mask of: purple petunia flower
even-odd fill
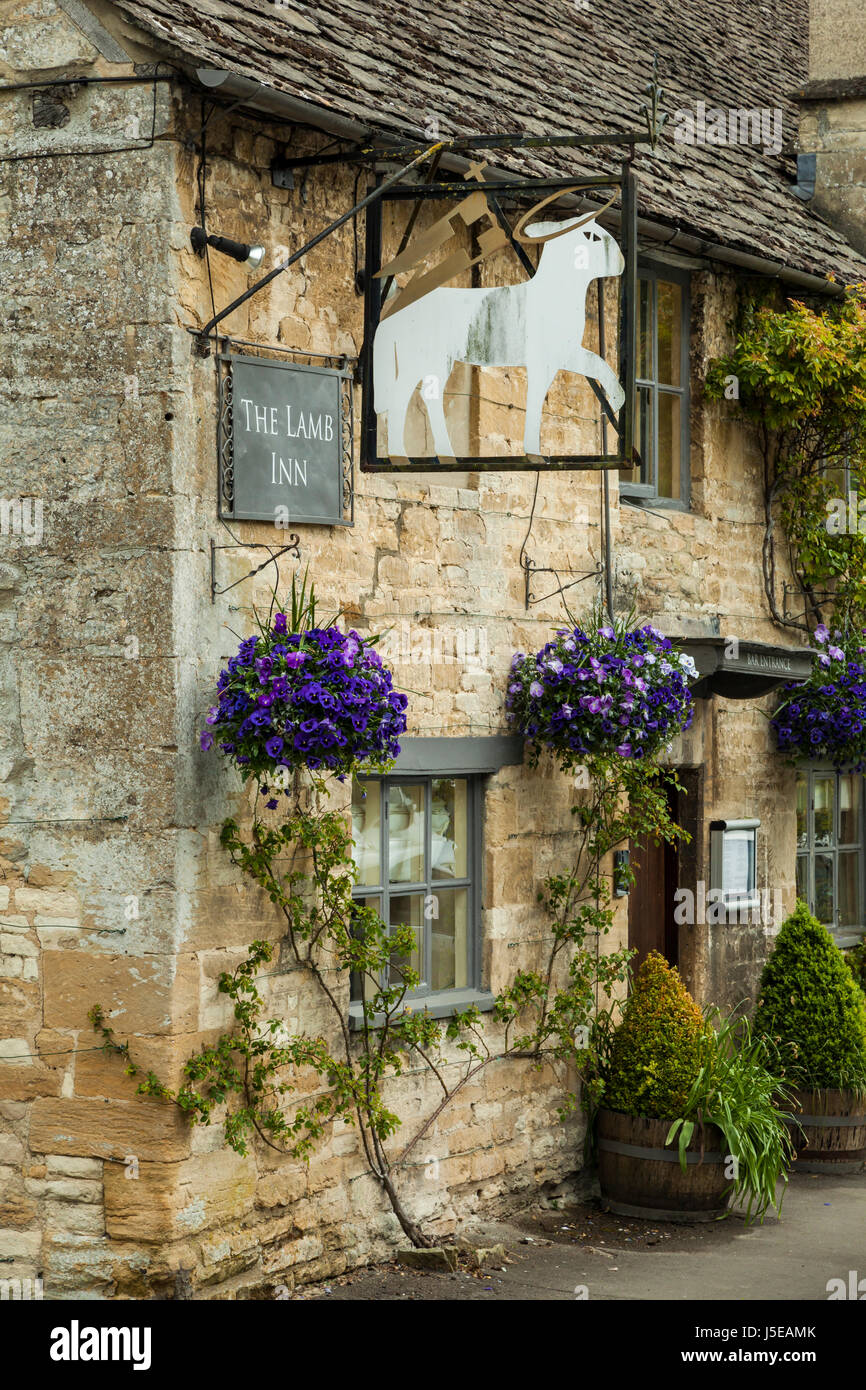
[[[693,703],[684,677],[691,675],[668,640],[650,626],[630,632],[607,622],[590,632],[559,630],[535,657],[516,656],[512,663],[512,675],[505,701],[508,720],[533,743],[535,754],[544,745],[559,753],[568,767],[579,756],[646,758],[692,723]],[[580,665],[568,656],[581,647]],[[670,662],[660,659],[663,652],[672,653]],[[544,696],[555,693],[556,699],[545,703]]]
[[[305,766],[344,777],[366,759],[388,760],[399,754],[399,736],[406,730],[407,697],[393,689],[392,677],[379,656],[353,631],[345,634],[335,627],[289,633],[285,614],[276,614],[267,633],[243,640],[218,677],[219,704],[210,711],[207,722],[218,724],[223,738],[219,749],[266,786],[261,774],[271,771],[277,758],[285,768]],[[206,736],[202,746],[211,746]]]

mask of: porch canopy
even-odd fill
[[[762,696],[786,682],[803,683],[811,673],[814,653],[807,649],[792,649],[763,643],[742,641],[719,636],[678,639],[678,645],[692,657],[701,677],[691,688],[693,696],[703,699],[715,694],[730,699],[748,699]]]

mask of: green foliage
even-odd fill
[[[290,1034],[280,1019],[270,1018],[256,980],[275,955],[272,943],[257,940],[233,972],[221,975],[218,988],[233,1002],[234,1026],[186,1062],[182,1084],[174,1090],[132,1062],[128,1044],[117,1040],[98,1006],[91,1010],[91,1023],[138,1081],[138,1091],[177,1105],[193,1123],[209,1124],[219,1111],[227,1144],[243,1155],[254,1135],[273,1148],[305,1161],[337,1117],[357,1126],[370,1170],[378,1177],[409,1238],[422,1245],[427,1240],[403,1210],[393,1180],[450,1100],[489,1063],[520,1056],[537,1068],[547,1061],[565,1067],[569,1081],[559,1113],[564,1117],[578,1104],[581,1080],[590,1103],[601,1093],[596,1050],[607,1037],[599,1019],[611,1019],[618,987],[627,979],[629,950],[603,954],[599,944],[611,925],[610,883],[602,863],[613,847],[643,832],[671,838],[681,833],[671,820],[662,775],[648,763],[639,767],[620,760],[590,769],[589,786],[574,809],[577,847],[571,870],[545,879],[539,898],[549,922],[550,946],[544,969],[519,971],[497,998],[492,1017],[498,1027],[495,1043],[487,1037],[481,1013],[473,1006],[442,1022],[407,1002],[420,977],[406,965],[415,942],[410,926],[387,926],[375,910],[352,899],[355,876],[351,838],[344,815],[331,809],[298,809],[279,825],[255,818],[246,832],[231,818],[224,823],[220,841],[234,863],[263,890],[283,919],[288,959],[309,974],[330,1007],[334,1027],[330,1038]],[[389,1079],[421,1061],[440,1086],[443,1098],[397,1156],[384,1147],[402,1124],[383,1096]],[[363,982],[363,1027],[351,1034],[345,1018],[345,982],[350,973]],[[323,793],[321,778],[314,780],[317,797]]]
[[[228,818],[221,829],[221,845],[232,861],[270,900],[285,932],[280,944],[258,939],[235,970],[221,975],[218,988],[233,1001],[234,1026],[187,1061],[177,1089],[135,1065],[126,1042],[117,1040],[98,1004],[88,1015],[106,1050],[120,1056],[142,1093],[175,1105],[196,1125],[221,1119],[227,1145],[244,1155],[254,1137],[278,1151],[306,1161],[337,1118],[356,1125],[367,1166],[380,1183],[404,1231],[416,1245],[431,1243],[403,1208],[394,1180],[451,1100],[489,1064],[520,1057],[536,1068],[551,1062],[564,1073],[563,1117],[576,1107],[583,1082],[585,1100],[597,1100],[601,1088],[597,1051],[606,1041],[618,989],[627,979],[629,950],[603,954],[600,943],[612,924],[609,851],[641,834],[675,840],[684,833],[671,821],[665,783],[676,780],[648,760],[631,762],[619,757],[588,762],[586,788],[577,794],[573,864],[567,872],[547,877],[538,896],[548,921],[549,947],[542,969],[520,971],[496,999],[488,1030],[478,1008],[470,1007],[441,1022],[409,1001],[420,977],[408,966],[416,942],[410,925],[388,926],[374,909],[352,898],[356,872],[346,815],[329,808],[326,776],[296,773],[291,790],[293,810],[280,822],[260,816],[258,794],[249,827]],[[331,1017],[327,1035],[291,1034],[281,1019],[270,1017],[258,981],[278,950],[285,963],[308,976]],[[399,1152],[389,1145],[403,1122],[384,1100],[389,1081],[409,1067],[425,1070],[442,1091],[439,1101]],[[291,623],[299,631],[316,616],[306,580],[292,592]],[[346,1009],[349,977],[361,981],[362,1026],[350,1031]]]
[[[862,497],[866,492],[866,303],[862,286],[851,287],[843,298],[815,309],[792,299],[784,307],[752,301],[745,304],[732,351],[711,364],[706,382],[709,397],[724,399],[727,378],[738,378],[740,414],[757,424],[764,458],[766,530],[764,550],[765,586],[775,619],[784,622],[776,607],[774,526],[777,516],[784,528],[796,574],[807,601],[807,611],[814,624],[832,615],[842,628],[861,629],[866,623],[866,534],[827,524],[835,514],[830,504],[845,493],[839,467],[847,461],[851,469],[851,486]],[[815,591],[830,591],[831,598],[816,597]]]
[[[678,1137],[680,1161],[684,1170],[687,1166],[686,1151],[695,1131],[706,1125],[716,1125],[724,1134],[726,1162],[733,1160],[733,1185],[735,1194],[745,1200],[747,1221],[754,1215],[762,1221],[771,1205],[780,1210],[784,1188],[777,1202],[776,1195],[779,1182],[787,1184],[787,1169],[795,1153],[787,1123],[791,1112],[780,1108],[790,1100],[781,1078],[778,1054],[768,1039],[753,1032],[747,1019],[723,1018],[715,1008],[706,1011],[707,1036],[702,1063],[683,1105],[680,1117],[674,1122],[666,1138],[666,1144]]]
[[[603,1102],[612,1109],[637,1116],[666,1119],[674,1119],[682,1114],[692,1087],[700,1072],[706,1048],[707,1026],[700,1010],[684,987],[677,971],[657,952],[651,952],[638,971],[632,992],[623,1009],[622,1019],[613,1036],[607,1065],[608,1075]]]
[[[805,1089],[832,1088],[866,1090],[866,1000],[826,928],[811,915],[805,903],[798,901],[794,911],[781,927],[774,949],[762,972],[754,1021],[755,1031],[769,1038],[779,1047],[785,1077],[790,1084]]]
[[[866,993],[866,939],[863,939],[854,947],[845,952],[845,960],[850,969],[859,988]]]
[[[676,970],[655,951],[641,965],[618,1027],[611,1030],[607,1020],[601,1020],[608,1041],[597,1048],[605,1105],[625,1113],[672,1121],[665,1143],[678,1140],[680,1163],[686,1169],[688,1145],[705,1126],[715,1125],[724,1133],[726,1161],[733,1162],[732,1182],[735,1193],[746,1201],[746,1217],[762,1219],[771,1205],[776,1207],[776,1192],[794,1153],[782,1106],[787,1098],[774,1045],[751,1030],[747,1020],[724,1019],[714,1007],[702,1013],[686,990]]]

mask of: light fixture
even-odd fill
[[[190,238],[193,249],[197,255],[204,256],[207,245],[255,269],[261,264],[265,255],[265,247],[259,244],[249,245],[215,234],[207,234],[202,227],[196,226],[191,229]]]

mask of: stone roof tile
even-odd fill
[[[745,144],[717,145],[676,143],[673,119],[658,150],[637,153],[640,213],[686,233],[808,272],[852,280],[866,277],[864,262],[840,234],[791,192],[798,111],[787,95],[807,81],[808,0],[697,0],[682,8],[656,0],[512,0],[502,5],[483,0],[378,0],[372,5],[349,0],[279,0],[113,0],[124,15],[198,65],[223,68],[388,134],[419,135],[434,117],[443,136],[510,130],[557,133],[635,129],[657,51],[667,111],[695,110],[700,100],[709,108],[782,111],[783,154]],[[536,174],[585,173],[613,168],[618,155],[611,148],[586,151],[559,149],[495,154],[496,164]]]

